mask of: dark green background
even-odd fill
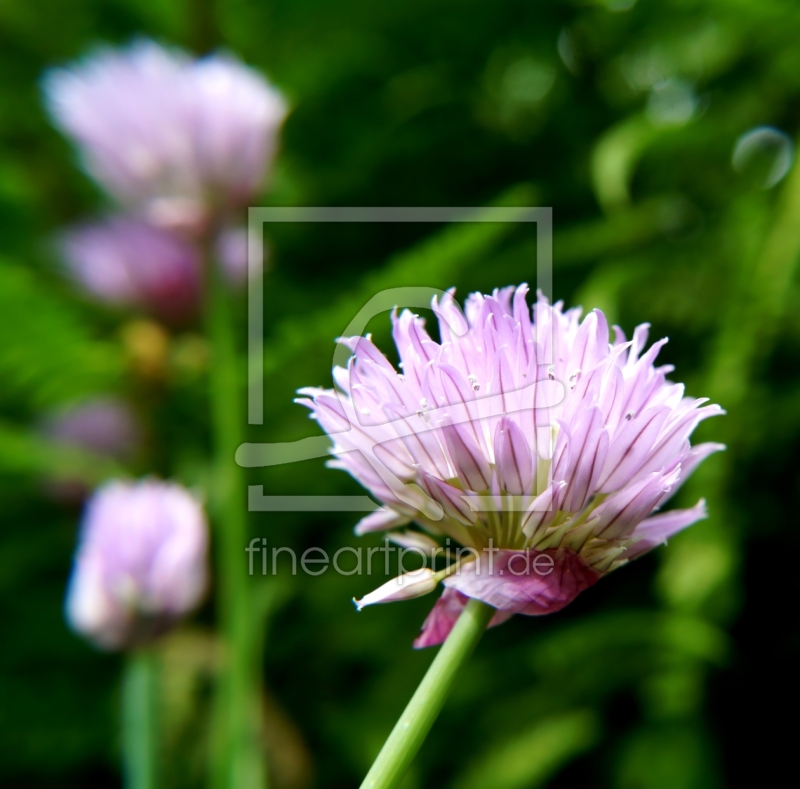
[[[37,85],[44,68],[71,60],[99,41],[125,42],[138,33],[200,51],[221,44],[270,75],[293,104],[266,204],[368,206],[529,204],[553,207],[555,295],[569,303],[602,308],[628,332],[642,320],[671,341],[661,354],[693,395],[709,395],[730,413],[701,426],[697,439],[726,441],[730,451],[710,459],[677,497],[680,505],[706,496],[712,517],[645,558],[606,578],[562,613],[538,620],[519,617],[486,635],[408,777],[405,787],[691,789],[751,786],[750,769],[764,786],[795,770],[797,531],[800,327],[797,259],[800,248],[800,175],[793,171],[774,188],[761,189],[771,153],[735,173],[730,160],[738,136],[759,125],[774,125],[794,139],[800,131],[800,8],[790,0],[642,0],[625,10],[622,2],[514,2],[507,0],[299,0],[172,3],[141,0],[7,0],[0,5],[0,481],[0,785],[11,786],[117,786],[119,657],[98,654],[66,630],[61,608],[79,512],[46,497],[42,479],[75,463],[42,445],[35,426],[53,408],[98,393],[118,393],[133,400],[148,428],[148,445],[131,472],[155,471],[200,485],[207,474],[206,394],[201,340],[194,329],[172,333],[166,362],[156,375],[144,375],[130,352],[125,315],[104,310],[73,291],[60,274],[49,243],[57,227],[103,208],[102,197],[76,168],[72,148],[47,124]],[[409,648],[433,598],[356,612],[350,602],[384,580],[328,573],[317,578],[280,576],[258,584],[265,615],[268,740],[276,789],[356,786],[432,656]],[[294,440],[316,430],[291,399],[299,386],[328,384],[333,339],[376,290],[399,285],[458,286],[458,293],[535,280],[535,233],[530,227],[397,225],[283,225],[270,229],[271,267],[266,279],[266,424],[249,432],[252,441]],[[165,646],[168,730],[164,760],[171,787],[201,786],[210,677],[216,658],[211,605]],[[297,549],[379,544],[351,534],[356,515],[253,514],[252,533]],[[250,474],[269,493],[359,493],[358,485],[320,460]],[[693,117],[671,124],[658,120],[659,100],[694,96]],[[385,348],[388,314],[370,324]],[[100,479],[108,469],[90,462],[84,475]]]

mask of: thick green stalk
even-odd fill
[[[361,785],[361,789],[390,789],[399,783],[428,733],[440,711],[453,684],[457,671],[471,654],[496,610],[475,599],[469,601],[401,716]]]
[[[207,332],[211,344],[210,385],[212,428],[215,461],[211,498],[211,509],[215,527],[217,558],[218,609],[225,645],[225,661],[221,676],[216,709],[214,784],[218,789],[240,789],[245,786],[259,788],[265,784],[263,758],[260,746],[258,705],[260,697],[254,647],[251,592],[244,556],[247,534],[246,485],[243,470],[234,460],[237,448],[242,443],[245,420],[229,293],[216,265],[209,265],[207,272]]]
[[[147,649],[129,654],[124,672],[122,694],[122,737],[124,784],[127,789],[157,789],[158,751],[158,662],[155,654]]]

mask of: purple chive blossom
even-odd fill
[[[151,219],[170,224],[201,221],[210,207],[243,206],[258,193],[275,152],[277,133],[287,111],[283,98],[262,76],[227,54],[213,54],[195,61],[185,54],[141,39],[123,49],[103,48],[71,67],[51,71],[45,76],[44,89],[48,109],[58,126],[78,143],[87,170],[112,196],[125,205],[144,210]]]
[[[711,442],[691,447],[688,438],[701,420],[724,412],[717,406],[684,396],[684,388],[665,379],[673,367],[653,364],[665,339],[645,350],[649,325],[638,326],[629,342],[617,326],[612,341],[604,314],[596,309],[580,321],[580,309],[565,310],[540,296],[531,313],[525,285],[495,291],[491,296],[471,294],[463,314],[451,293],[431,305],[439,320],[441,342],[434,341],[425,330],[423,320],[407,311],[393,316],[394,334],[403,372],[399,374],[367,336],[344,339],[353,353],[346,369],[334,368],[335,390],[305,388],[300,399],[334,441],[330,466],[348,471],[384,503],[384,509],[364,518],[355,529],[358,534],[416,523],[427,535],[450,538],[464,546],[457,561],[436,575],[446,587],[414,644],[419,647],[442,643],[470,596],[499,609],[491,624],[498,624],[514,614],[540,615],[558,611],[605,574],[661,544],[678,531],[705,517],[704,504],[654,515],[703,459],[723,446]],[[389,585],[359,601],[363,605],[403,597]],[[429,586],[417,584],[420,594]]]
[[[122,462],[130,461],[141,447],[143,442],[142,427],[129,405],[123,401],[110,397],[99,397],[78,403],[49,414],[40,423],[39,432],[47,440],[57,445],[88,451],[99,456]],[[80,480],[65,474],[45,480],[46,488],[53,497],[64,502],[80,502],[89,492],[89,488]]]
[[[67,618],[73,628],[103,649],[131,648],[150,641],[196,607],[202,599],[207,583],[207,526],[202,507],[186,489],[178,485],[148,479],[135,483],[114,481],[100,488],[88,503],[82,524],[80,539],[66,599]]]
[[[123,401],[110,397],[99,397],[67,407],[47,416],[41,424],[41,433],[52,442],[65,446],[88,450],[103,456],[122,461],[129,460],[142,443],[142,433],[140,424],[130,407]]]
[[[104,220],[77,226],[63,233],[60,239],[60,250],[71,276],[81,287],[100,300],[110,304],[129,306],[144,309],[176,324],[196,315],[201,309],[203,276],[201,258],[195,245],[177,233],[133,217],[117,216]],[[244,285],[247,277],[247,241],[246,230],[235,228],[222,231],[218,237],[216,254],[231,285]]]
[[[185,320],[196,312],[201,296],[201,274],[199,257],[193,246],[174,233],[135,218],[113,217],[107,220],[81,225],[65,232],[60,239],[61,252],[71,275],[80,286],[98,299],[107,303],[141,308],[177,322]]]

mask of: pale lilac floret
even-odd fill
[[[83,288],[98,299],[107,303],[141,308],[177,322],[187,319],[197,311],[201,296],[201,279],[200,260],[194,246],[176,234],[136,218],[120,216],[75,227],[62,234],[59,245],[70,275]]]
[[[111,304],[138,307],[174,323],[180,323],[197,315],[202,307],[204,277],[201,258],[196,244],[178,233],[131,216],[115,216],[99,221],[82,224],[63,232],[59,240],[60,251],[71,277],[85,290],[101,301]],[[240,228],[226,228],[218,234],[215,259],[219,260],[226,278],[232,286],[243,286],[247,280],[247,231]]]
[[[403,373],[398,372],[367,336],[344,339],[353,354],[346,369],[334,368],[335,390],[304,389],[302,400],[334,442],[331,466],[348,471],[384,503],[384,509],[360,521],[357,534],[415,523],[430,536],[451,538],[469,549],[438,575],[447,588],[423,627],[417,646],[441,643],[469,596],[498,608],[493,625],[516,613],[535,615],[557,611],[605,574],[649,550],[706,515],[703,501],[691,509],[655,514],[704,457],[724,447],[710,442],[692,447],[688,438],[701,420],[724,412],[717,406],[684,396],[683,386],[666,380],[671,366],[654,366],[664,339],[646,349],[648,325],[638,326],[629,342],[618,327],[612,340],[604,314],[596,309],[580,321],[581,311],[550,304],[541,296],[530,311],[526,285],[468,296],[463,314],[451,292],[431,306],[439,319],[440,343],[428,336],[423,320],[407,311],[393,316],[394,334]]]
[[[143,439],[141,426],[134,412],[125,401],[109,396],[94,398],[70,405],[47,415],[41,423],[41,433],[49,440],[60,445],[85,449],[103,456],[122,461],[129,460],[140,446]]]
[[[176,484],[147,479],[136,483],[114,481],[99,489],[88,503],[82,524],[80,538],[66,600],[67,618],[74,629],[101,647],[111,649],[135,647],[159,635],[200,604],[207,585],[207,525],[202,506],[187,490]]]
[[[57,125],[78,143],[86,168],[105,190],[122,203],[145,211],[151,220],[182,224],[202,219],[209,207],[241,206],[256,195],[263,182],[275,151],[277,134],[287,112],[283,97],[259,74],[227,54],[215,54],[196,60],[177,50],[166,49],[148,40],[138,40],[125,49],[102,48],[77,64],[47,73],[44,83],[46,102]]]
[[[142,426],[135,413],[127,402],[111,396],[103,396],[82,401],[59,409],[46,415],[40,423],[39,431],[43,438],[57,445],[86,451],[111,460],[122,462],[130,461],[142,446],[144,439]],[[80,502],[90,492],[90,488],[79,478],[72,476],[68,468],[44,479],[44,483],[48,493],[56,499],[66,503]]]

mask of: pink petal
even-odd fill
[[[507,417],[503,417],[498,423],[494,436],[494,444],[495,462],[500,476],[501,486],[509,493],[513,495],[521,495],[529,490],[533,481],[533,468],[530,448],[527,441],[520,428],[511,420]]]
[[[642,555],[661,544],[665,543],[668,538],[698,521],[707,517],[705,501],[701,499],[695,506],[689,509],[675,510],[647,518],[636,529],[633,534],[633,538],[638,538],[626,551],[622,556],[627,559],[632,559]]]
[[[406,600],[425,595],[431,592],[438,586],[439,582],[434,571],[427,567],[423,567],[417,570],[409,572],[390,580],[360,599],[354,599],[353,601],[359,611],[370,605]]]
[[[572,429],[567,425],[562,423],[562,429],[557,440],[559,444],[567,443],[568,450],[565,456],[563,453],[554,467],[554,478],[569,480],[569,485],[565,495],[565,507],[571,511],[580,511],[590,492],[596,489],[598,479],[603,471],[609,447],[609,436],[604,427],[602,414],[599,408],[591,407],[577,415],[576,422]]]
[[[665,492],[669,491],[679,472],[674,471],[668,475],[658,472],[654,472],[623,488],[611,496],[596,509],[598,521],[593,532],[596,537],[611,540],[627,538],[636,526],[657,507]]]
[[[411,458],[422,470],[436,474],[441,477],[449,477],[448,464],[442,447],[436,434],[437,431],[428,426],[417,414],[407,417],[402,415],[387,405],[384,409],[389,416],[397,423],[395,428],[400,434],[401,440]]]
[[[357,337],[343,338],[339,340],[351,349],[358,363],[362,363],[369,361],[388,371],[396,374],[394,368],[386,357],[374,344],[369,337],[355,336]]]
[[[710,405],[699,409],[693,404],[690,410],[671,425],[659,439],[647,461],[648,469],[655,470],[668,464],[671,459],[679,455],[683,445],[700,422],[705,419],[726,413],[718,405]],[[703,400],[699,400],[694,402],[700,404]]]
[[[463,491],[429,474],[422,474],[419,479],[420,484],[428,495],[442,506],[447,516],[454,519],[467,526],[473,525],[476,521],[478,516],[469,506],[465,500]]]
[[[478,447],[483,448],[484,440],[479,425],[475,420],[477,409],[474,404],[471,408],[468,404],[475,400],[475,392],[458,370],[450,365],[440,365],[440,377],[442,389],[446,402],[442,405],[450,405],[448,412],[452,421],[461,425],[468,431]]]
[[[724,444],[712,442],[704,442],[691,448],[685,457],[681,462],[681,483],[687,479],[698,465],[705,459],[712,454],[727,449]]]
[[[374,457],[390,474],[402,480],[407,481],[414,478],[414,462],[400,438],[388,440],[383,444],[376,444],[373,448]]]
[[[446,425],[442,428],[456,475],[467,488],[477,492],[487,490],[490,485],[492,476],[488,461],[473,440],[466,429],[459,425]]]
[[[523,339],[528,343],[532,338],[532,329],[531,312],[526,300],[529,289],[527,285],[523,283],[515,291],[513,302],[513,310],[514,318],[521,324]]]
[[[530,538],[542,524],[557,508],[559,495],[567,483],[563,481],[556,481],[549,486],[531,503],[522,519],[521,529],[526,536]]]
[[[504,551],[486,552],[477,560],[461,566],[456,572],[445,579],[444,584],[470,597],[478,599],[500,610],[529,615],[541,615],[558,611],[569,603],[581,592],[597,581],[600,575],[585,564],[576,554],[569,550],[525,551]]]
[[[631,481],[641,472],[656,441],[663,425],[669,415],[669,408],[662,407],[652,409],[624,423],[613,438],[609,449],[604,469],[598,484],[601,492],[611,492],[620,488]]]
[[[468,324],[460,308],[454,298],[455,289],[449,289],[440,301],[434,296],[432,302],[432,309],[439,319],[440,335],[444,342],[455,337],[463,336],[468,330]]]
[[[568,371],[570,375],[577,370],[585,373],[594,368],[608,354],[608,343],[609,335],[607,322],[602,312],[597,309],[586,316],[579,329],[570,353]]]
[[[410,522],[409,518],[391,509],[379,509],[361,519],[354,529],[356,535],[360,536],[370,532],[381,531],[401,526]]]
[[[403,532],[389,532],[385,538],[405,549],[417,552],[429,556],[435,556],[440,549],[439,544],[429,536],[420,532],[407,530]]]
[[[637,326],[634,331],[632,346],[629,355],[629,364],[630,364],[636,361],[647,342],[650,325],[649,323],[644,323]]]
[[[420,634],[413,643],[414,647],[418,649],[441,644],[445,641],[469,599],[468,597],[453,589],[446,589],[436,603],[423,624]],[[497,610],[489,624],[489,628],[494,627],[508,620],[514,614]]]

